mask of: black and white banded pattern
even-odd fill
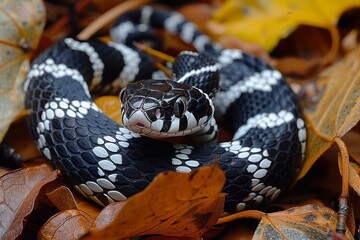
[[[221,143],[197,146],[187,145],[173,145],[169,143],[141,136],[119,125],[107,117],[92,103],[87,85],[95,92],[112,92],[134,80],[149,79],[157,73],[148,57],[127,46],[111,43],[107,44],[96,41],[79,41],[75,39],[66,39],[53,46],[35,60],[30,71],[24,88],[26,93],[26,108],[32,110],[28,117],[29,127],[39,149],[75,186],[78,191],[101,205],[105,205],[114,201],[122,201],[145,188],[158,173],[168,170],[174,170],[180,172],[189,172],[199,167],[212,164],[215,159],[226,174],[224,190],[227,194],[225,211],[232,212],[259,207],[274,199],[291,184],[299,169],[305,152],[306,136],[305,125],[294,95],[279,72],[260,60],[238,50],[223,49],[212,43],[208,37],[200,33],[193,24],[188,22],[179,14],[145,8],[145,13],[140,10],[125,16],[115,28],[114,32],[126,33],[121,26],[126,26],[125,22],[132,22],[136,26],[142,24],[142,28],[162,28],[180,36],[186,42],[193,44],[198,51],[206,54],[216,62],[220,72],[219,91],[215,98],[214,103],[220,121],[235,134],[233,140]],[[135,62],[125,59],[132,53],[137,66],[129,67]]]

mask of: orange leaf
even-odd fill
[[[120,124],[122,124],[121,117],[121,103],[119,99],[119,97],[111,96],[104,96],[97,98],[94,102],[108,117],[117,122]]]
[[[304,165],[299,174],[298,179],[302,178],[308,171],[318,158],[332,145],[334,137],[342,137],[359,121],[360,117],[360,60],[359,56],[360,52],[360,48],[358,48],[336,64],[324,71],[320,76],[319,81],[329,79],[324,93],[317,107],[315,112],[308,114],[308,124],[309,122],[306,155],[306,159]]]
[[[41,0],[31,0],[27,1],[17,0],[4,0],[0,2],[0,25],[2,30],[0,34],[0,111],[2,113],[0,117],[0,140],[2,140],[11,122],[21,110],[24,104],[24,97],[23,84],[29,69],[30,51],[35,49],[39,41],[40,36],[45,23],[45,11]]]
[[[35,201],[41,188],[46,184],[56,179],[57,175],[57,171],[53,171],[50,165],[46,164],[35,166],[22,169],[7,173],[0,178],[0,210],[1,208],[0,217],[0,239],[15,239],[22,233],[24,219],[30,214],[33,209]]]
[[[93,218],[84,212],[75,209],[73,210],[66,210],[58,213],[51,218],[43,225],[38,234],[38,239],[62,239],[78,239],[88,232],[92,222],[93,222]]]
[[[306,205],[301,207],[292,208],[284,211],[267,214],[263,217],[258,226],[253,238],[254,240],[259,239],[323,239],[327,239],[327,235],[330,230],[335,230],[337,222],[337,213],[328,208],[322,207],[315,205]],[[346,235],[346,239],[353,239],[353,237],[347,228]]]
[[[204,234],[209,228],[215,224],[219,216],[223,212],[224,194],[220,193],[225,181],[225,177],[222,171],[216,165],[211,167],[203,167],[191,173],[183,173],[169,172],[159,174],[149,186],[142,192],[130,198],[122,208],[119,213],[107,227],[96,231],[91,229],[90,234],[87,239],[125,239],[136,236],[152,234],[187,237],[198,237]],[[96,221],[102,221],[99,217]]]

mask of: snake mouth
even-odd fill
[[[144,128],[146,126],[144,124],[140,123],[136,123],[136,126],[139,128]]]
[[[140,110],[137,110],[132,112],[131,116],[127,117],[126,115],[123,115],[123,125],[130,130],[142,135],[159,138],[168,137],[176,137],[194,134],[203,128],[207,125],[210,119],[206,117],[196,120],[192,114],[188,112],[185,113],[188,122],[187,128],[181,130],[180,123],[180,119],[175,117],[168,121],[160,118],[152,122],[144,112]]]

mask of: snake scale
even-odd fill
[[[235,49],[225,49],[214,43],[181,15],[177,13],[145,7],[121,17],[111,31],[114,41],[126,42],[127,37],[132,35],[132,29],[145,28],[161,29],[180,36],[185,43],[192,44],[198,52],[205,54],[215,62],[220,74],[219,90],[213,102],[217,118],[225,126],[234,132],[233,140],[216,144],[193,145],[183,144],[174,144],[142,136],[127,129],[105,116],[92,101],[90,91],[97,94],[116,92],[130,82],[146,79],[158,78],[160,72],[153,65],[150,57],[131,46],[116,42],[105,43],[95,40],[82,41],[72,38],[67,38],[55,44],[35,59],[29,72],[24,88],[26,94],[25,107],[30,110],[27,120],[29,128],[38,148],[43,154],[75,187],[79,192],[101,205],[105,205],[115,201],[122,201],[144,189],[158,173],[170,170],[181,172],[189,172],[199,167],[212,164],[216,160],[226,176],[226,181],[223,191],[227,193],[224,211],[229,213],[263,206],[274,199],[291,184],[300,168],[305,152],[306,132],[303,118],[295,96],[279,71],[273,68],[258,58]]]

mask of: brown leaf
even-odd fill
[[[360,47],[339,62],[323,72],[320,76],[320,82],[322,78],[329,79],[325,92],[318,105],[315,112],[308,114],[308,123],[309,121],[306,155],[306,159],[303,167],[298,175],[298,179],[302,178],[308,171],[315,162],[333,143],[333,137],[343,137],[350,129],[356,125],[360,118],[360,57],[359,59]]]
[[[198,170],[191,173],[183,173],[169,172],[159,174],[149,186],[142,192],[130,198],[122,208],[117,216],[114,217],[112,223],[100,230],[95,231],[91,228],[90,235],[85,239],[125,239],[136,236],[152,234],[187,237],[199,237],[205,233],[210,227],[214,225],[223,210],[224,196],[221,192],[225,179],[223,172],[216,165],[211,167],[203,167]],[[103,221],[98,218],[97,221]]]
[[[15,239],[21,234],[23,227],[23,222],[33,209],[35,201],[41,188],[46,184],[56,179],[57,175],[57,171],[53,171],[50,165],[46,164],[35,166],[22,169],[7,173],[0,178],[0,207],[1,211],[0,216],[0,239]]]
[[[41,229],[38,234],[38,239],[62,239],[78,239],[88,232],[92,222],[93,222],[93,218],[84,212],[79,210],[74,209],[72,210],[66,210],[58,213],[51,218],[45,223]]]
[[[60,210],[66,210],[73,209],[77,209],[77,205],[73,196],[70,189],[64,186],[62,186],[58,188],[49,193],[46,193],[47,198]]]
[[[267,214],[262,218],[254,235],[253,239],[290,239],[288,240],[297,239],[327,239],[327,235],[330,230],[334,231],[337,223],[337,213],[330,209],[323,207],[319,207],[316,205],[307,205],[300,207],[292,208],[284,211]],[[346,239],[353,239],[353,237],[347,228],[346,235]]]

